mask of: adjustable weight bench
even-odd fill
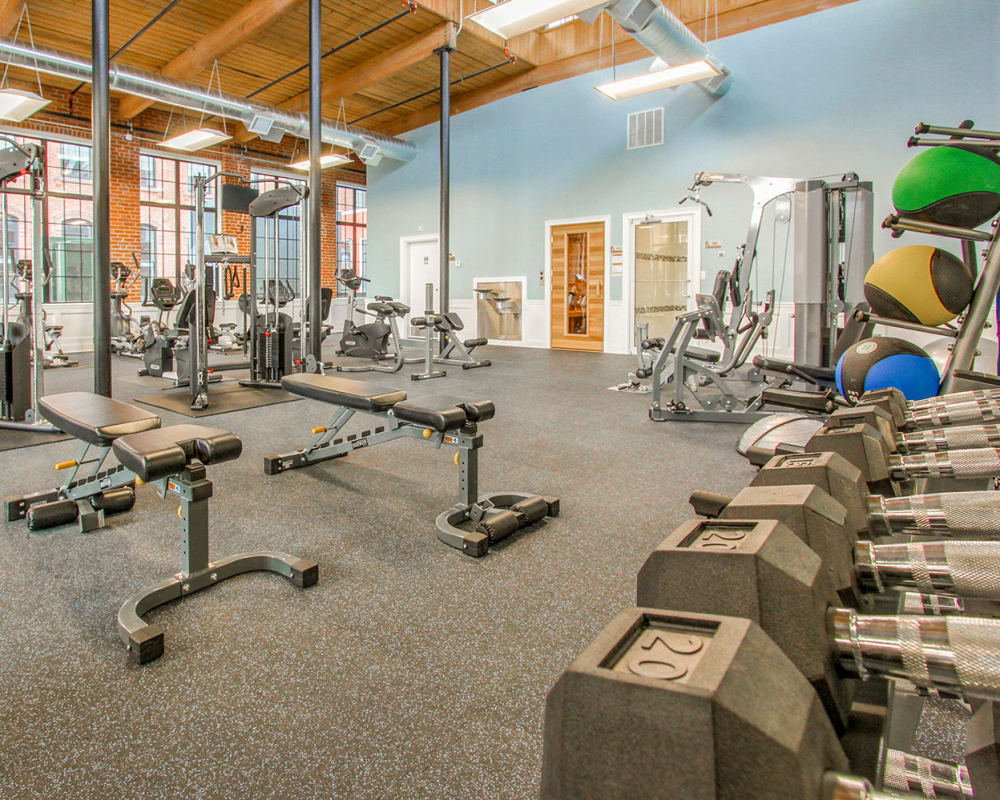
[[[135,501],[135,476],[121,466],[105,467],[105,462],[115,440],[121,436],[160,428],[159,416],[141,408],[86,392],[71,392],[39,398],[38,405],[40,413],[57,427],[81,441],[83,446],[78,458],[56,463],[55,470],[71,470],[66,480],[57,488],[4,499],[5,520],[10,521],[27,518],[29,530],[39,530],[78,521],[82,533],[104,527],[106,514],[122,512],[132,508]]]
[[[163,604],[187,596],[233,576],[250,571],[275,571],[299,587],[312,586],[318,579],[318,564],[279,552],[246,553],[211,562],[209,558],[209,529],[208,502],[214,491],[206,475],[206,465],[236,459],[242,453],[242,441],[230,431],[189,424],[159,427],[159,419],[136,407],[98,395],[77,392],[47,396],[40,404],[47,419],[65,431],[72,433],[89,445],[99,445],[106,457],[108,441],[120,466],[103,472],[114,486],[130,485],[133,504],[135,482],[156,484],[161,498],[171,493],[182,502],[178,511],[183,527],[181,572],[134,593],[118,610],[118,632],[134,660],[144,664],[163,655],[164,635],[161,627],[143,622],[142,615]],[[27,504],[28,516],[53,500]],[[48,522],[56,518],[54,512],[43,514]],[[48,493],[19,498],[23,502]]]
[[[265,458],[265,473],[270,475],[344,456],[355,450],[403,437],[425,442],[439,448],[446,444],[457,448],[456,463],[459,468],[460,502],[436,518],[437,536],[441,541],[474,557],[485,556],[489,547],[522,528],[559,513],[559,499],[511,492],[478,495],[478,452],[484,441],[477,424],[493,418],[495,409],[492,401],[464,401],[447,398],[408,400],[405,391],[335,376],[303,373],[282,377],[282,388],[292,394],[332,405],[333,411],[327,424],[312,429],[313,438],[307,446],[295,452]],[[380,417],[385,423],[372,429],[337,437],[347,423],[358,411]],[[460,526],[471,522],[472,530],[464,530]]]

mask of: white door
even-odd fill
[[[432,241],[412,242],[408,244],[407,275],[407,293],[403,300],[411,309],[411,316],[423,316],[426,309],[426,284],[431,283],[434,287],[434,311],[440,310],[439,264],[439,249],[437,239]],[[405,330],[409,331],[409,337],[423,337],[423,330],[409,328],[409,321],[407,317]]]

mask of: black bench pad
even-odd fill
[[[375,385],[369,382],[347,379],[331,375],[321,375],[309,373],[298,373],[283,377],[281,381],[282,388],[291,393],[296,395],[353,409],[372,412],[379,412],[387,410],[406,398],[405,391]]]
[[[191,424],[180,424],[159,429],[133,434],[116,439],[113,445],[114,452],[120,463],[144,481],[148,482],[172,476],[182,471],[187,464],[196,458],[204,464],[218,463],[239,457],[242,451],[242,443],[239,437],[230,431]]]
[[[495,411],[495,404],[490,400],[476,401],[463,401],[453,397],[437,396],[435,397],[423,397],[398,403],[393,408],[393,415],[401,421],[428,427],[440,432],[460,429],[466,422],[480,422],[493,418]]]
[[[717,363],[721,360],[721,355],[718,351],[702,348],[688,346],[685,352],[687,356],[693,359],[710,363]]]
[[[39,410],[46,419],[64,432],[92,445],[106,447],[119,437],[160,428],[160,418],[150,411],[97,394],[86,392],[68,392],[45,396],[38,400]]]
[[[394,415],[401,420],[407,415],[418,414],[422,411],[438,412],[457,407],[463,411],[468,421],[476,423],[486,421],[493,418],[495,414],[495,405],[492,400],[466,401],[454,396],[454,395],[441,395],[423,396],[408,399],[405,403],[399,404],[394,408]],[[403,410],[403,417],[399,412],[401,406]]]

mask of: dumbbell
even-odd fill
[[[640,570],[637,582],[638,605],[729,615],[743,614],[759,624],[796,664],[817,691],[837,730],[845,730],[855,688],[854,678],[866,679],[872,675],[908,680],[916,686],[965,697],[992,700],[1000,699],[1000,620],[957,616],[867,615],[840,605],[820,558],[782,523],[774,520],[694,520],[679,526],[657,547]]]
[[[894,796],[874,791],[868,780],[843,774],[851,768],[836,735],[811,688],[784,653],[751,621],[734,617],[634,607],[619,614],[560,676],[546,698],[541,796],[545,800],[881,800]]]
[[[963,425],[979,425],[1000,421],[1000,390],[977,390],[933,397],[918,401],[906,401],[905,397],[898,389],[883,389],[867,392],[860,398],[859,405],[877,405],[892,415],[898,429],[906,430]]]
[[[1000,542],[956,541],[876,544],[859,538],[847,522],[846,509],[819,487],[804,484],[785,486],[749,486],[731,498],[703,492],[694,492],[689,500],[697,513],[712,518],[737,519],[772,519],[782,522],[818,555],[826,566],[827,577],[843,603],[860,609],[866,605],[860,593],[881,593],[890,588],[914,588],[923,592],[953,594],[965,598],[1000,600]],[[957,613],[963,610],[963,605],[932,598],[906,598],[918,608],[923,601],[933,613]],[[915,498],[895,498],[911,501]]]
[[[804,447],[805,452],[837,452],[860,469],[869,485],[887,493],[895,493],[893,484],[924,478],[947,478],[969,480],[991,479],[1000,476],[1000,448],[992,447],[970,448],[920,452],[898,452],[899,437],[891,416],[879,407],[870,405],[838,410],[830,415],[826,425],[814,434]],[[981,438],[988,438],[987,434],[979,434]],[[911,440],[911,446],[916,446],[916,440]]]
[[[822,452],[774,456],[751,480],[750,486],[779,486],[799,484],[816,485],[835,498],[845,508],[847,528],[856,534],[878,536],[899,535],[970,536],[1000,537],[1000,493],[989,491],[952,492],[898,497],[872,496],[861,471],[835,452]]]

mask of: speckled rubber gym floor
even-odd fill
[[[211,552],[218,557],[250,550],[282,550],[319,562],[320,582],[305,592],[268,573],[241,576],[146,615],[166,630],[166,655],[148,666],[131,665],[115,630],[115,613],[128,594],[179,570],[180,535],[175,501],[159,499],[152,487],[140,488],[136,507],[93,534],[80,534],[74,525],[32,535],[21,521],[0,526],[0,566],[5,592],[0,607],[0,798],[74,798],[531,798],[539,791],[544,697],[563,668],[621,608],[634,603],[636,571],[666,533],[691,514],[685,500],[694,487],[732,493],[748,482],[753,469],[733,450],[740,426],[649,422],[646,397],[609,392],[633,362],[628,357],[489,347],[494,367],[466,372],[452,366],[446,379],[417,384],[402,373],[369,377],[381,386],[497,402],[497,417],[482,425],[481,490],[513,489],[557,495],[562,499],[562,515],[474,560],[436,540],[433,518],[458,498],[453,452],[403,440],[274,477],[263,475],[263,456],[298,448],[328,415],[328,406],[306,400],[210,417],[203,424],[232,429],[244,439],[242,458],[208,469],[215,490],[211,506]],[[57,482],[51,464],[77,455],[74,442],[0,452],[0,495],[44,489]],[[135,377],[135,360],[115,360],[115,397],[128,401],[163,383]],[[48,392],[91,388],[90,358],[80,368],[46,372]],[[956,757],[931,740],[925,754]],[[164,424],[193,421],[164,411]]]

